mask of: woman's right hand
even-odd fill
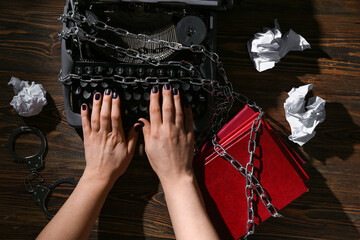
[[[171,89],[170,85],[164,85],[162,92],[163,99],[161,112],[159,100],[160,96],[159,89],[153,87],[150,100],[150,119],[151,125],[146,119],[140,119],[144,124],[143,130],[145,143],[145,150],[152,167],[157,174],[161,182],[164,192],[167,205],[174,230],[177,239],[194,239],[219,240],[217,234],[206,212],[205,206],[202,199],[201,193],[194,175],[192,166],[194,143],[193,118],[190,106],[182,108],[179,93],[177,89]]]
[[[161,112],[159,100],[160,100],[160,92],[157,87],[153,87],[150,100],[150,123],[145,119],[138,119],[144,123],[143,131],[145,143],[145,150],[153,170],[155,171],[163,185],[175,181],[184,176],[193,176],[192,163],[193,158],[194,140],[193,120],[191,108],[189,106],[182,108],[179,91],[175,88],[172,90],[170,84],[165,84],[162,90],[162,95],[163,99]]]

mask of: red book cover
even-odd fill
[[[204,197],[205,204],[210,217],[222,240],[223,239],[238,239],[246,233],[247,213],[247,203],[245,193],[246,178],[238,172],[228,161],[221,157],[212,148],[208,147],[194,157],[194,170]],[[280,210],[308,190],[303,181],[308,179],[306,174],[285,145],[281,143],[274,131],[262,120],[264,123],[260,129],[254,161],[255,170],[254,175],[259,180],[274,206]],[[219,133],[221,139],[219,142],[226,150],[230,154],[240,163],[245,167],[249,160],[248,145],[250,137],[250,131],[253,120],[259,114],[254,112],[251,114],[246,114],[244,118],[238,115],[226,125]],[[254,193],[255,217],[255,222],[257,225],[271,216],[259,198]],[[249,113],[248,109],[243,110]]]

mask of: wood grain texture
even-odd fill
[[[257,228],[255,239],[360,239],[360,111],[360,2],[356,0],[272,0],[243,0],[236,3],[234,9],[219,13],[218,32],[218,51],[236,90],[255,100],[266,112],[268,118],[281,132],[285,138],[289,133],[289,128],[284,116],[283,104],[291,88],[310,83],[315,84],[312,94],[326,99],[327,120],[318,126],[316,137],[302,147],[295,146],[307,161],[305,168],[310,177],[308,184],[310,190],[280,212],[286,217],[278,219],[270,219]],[[24,165],[14,164],[8,150],[8,139],[14,130],[23,125],[36,126],[45,133],[48,143],[48,149],[45,159],[45,166],[42,172],[48,184],[60,177],[72,175],[78,180],[84,167],[84,156],[81,137],[66,122],[61,86],[57,81],[57,75],[60,68],[60,45],[56,37],[61,27],[57,20],[63,9],[64,1],[1,0],[0,8],[0,148],[0,239],[34,239],[48,221],[25,190],[22,180],[29,172]],[[91,239],[175,239],[161,187],[145,156],[137,154],[125,175],[121,177],[109,196],[91,235]],[[291,28],[310,42],[312,49],[301,52],[291,52],[273,69],[260,73],[255,70],[246,50],[247,41],[264,27],[272,27],[276,17],[284,33]],[[12,76],[41,83],[48,92],[47,98],[49,102],[40,115],[23,119],[8,105],[13,96],[12,89],[6,85]],[[61,203],[69,189],[65,187],[54,195]]]

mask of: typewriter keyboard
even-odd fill
[[[201,131],[201,128],[206,128],[208,123],[212,107],[212,96],[199,85],[191,84],[189,82],[178,80],[173,80],[169,81],[169,79],[180,79],[193,77],[191,73],[179,67],[154,67],[150,65],[138,64],[114,64],[114,65],[94,63],[81,63],[79,64],[74,64],[73,73],[82,77],[83,80],[73,80],[70,89],[70,97],[72,104],[72,111],[76,113],[80,113],[80,108],[83,103],[87,104],[91,111],[93,96],[98,92],[103,94],[106,89],[114,90],[119,94],[121,101],[121,109],[124,128],[130,128],[141,116],[149,120],[149,109],[150,93],[153,86],[158,86],[161,92],[162,85],[169,82],[172,87],[179,90],[183,103],[187,102],[192,108],[194,119],[197,123],[198,127],[194,126],[196,130]],[[130,81],[120,82],[114,81],[114,77],[127,77]],[[154,82],[149,78],[148,82],[136,82],[135,79],[144,79],[150,77],[159,80]],[[102,81],[89,81],[91,76],[102,76]]]

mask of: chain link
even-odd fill
[[[32,182],[35,180],[41,183],[43,183],[45,180],[40,173],[36,170],[32,170],[30,175],[26,176],[24,179],[24,184],[28,192],[32,193],[33,191],[34,193],[34,188]]]
[[[224,85],[220,85],[219,81],[197,77],[193,78],[167,79],[169,78],[148,77],[144,79],[139,79],[132,77],[124,77],[117,75],[109,77],[69,74],[63,77],[60,71],[59,76],[59,81],[67,85],[71,84],[73,80],[77,80],[85,82],[100,82],[106,80],[110,80],[122,84],[137,84],[137,83],[154,85],[170,83],[175,81],[184,82],[200,86],[206,91],[214,97],[213,121],[206,133],[201,134],[198,138],[196,146],[200,146],[207,139],[212,138],[213,148],[218,155],[230,162],[233,167],[246,178],[245,194],[247,201],[247,232],[244,239],[253,234],[255,230],[254,213],[254,190],[272,217],[281,217],[277,210],[273,205],[263,188],[260,182],[254,175],[255,166],[253,162],[256,149],[257,134],[262,124],[262,119],[263,111],[255,102],[251,101],[243,94],[234,92],[231,82],[228,80],[226,72],[218,54],[207,50],[203,45],[197,45],[185,46],[180,43],[167,41],[159,39],[143,34],[134,34],[124,29],[110,26],[104,22],[94,19],[90,19],[83,15],[75,11],[70,11],[60,16],[59,21],[66,23],[69,21],[75,22],[75,27],[71,27],[58,33],[60,38],[68,39],[70,37],[75,37],[81,41],[86,41],[94,43],[98,47],[111,49],[132,59],[138,59],[153,66],[176,66],[188,71],[194,71],[196,76],[201,76],[199,70],[189,62],[185,61],[172,61],[164,62],[152,56],[144,54],[135,49],[126,48],[112,44],[101,38],[98,38],[85,32],[80,26],[87,24],[101,31],[109,31],[119,36],[132,38],[140,42],[157,44],[162,48],[167,48],[176,51],[188,50],[194,53],[202,54],[213,62],[216,66],[217,70],[223,81]],[[259,113],[256,119],[252,123],[248,145],[249,159],[245,167],[228,153],[217,141],[216,134],[225,123],[235,99],[253,108],[257,109]]]

